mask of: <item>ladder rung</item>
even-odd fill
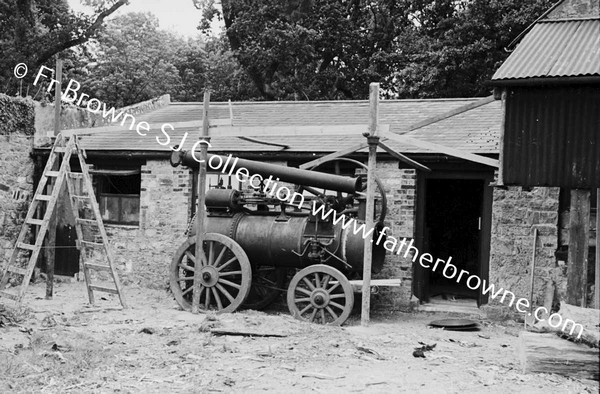
[[[81,243],[87,245],[94,247],[104,247],[104,245],[103,243],[99,243],[87,241],[82,240]]]
[[[75,199],[90,199],[90,196],[88,195],[72,195],[71,197]]]
[[[12,294],[4,291],[0,291],[0,296],[14,300],[17,300],[18,298],[19,297],[15,294]]]
[[[17,247],[21,249],[32,250],[32,251],[37,249],[35,245],[27,244],[21,242],[17,244]]]
[[[91,290],[104,292],[115,294],[119,294],[118,290],[116,289],[99,286],[93,285],[89,285],[89,287]]]
[[[47,171],[45,174],[46,176],[51,177],[58,177],[60,173],[59,171]]]
[[[83,173],[69,172],[68,175],[73,178],[83,178]]]
[[[31,225],[34,225],[39,226],[43,225],[44,221],[43,220],[35,219],[28,219],[26,222]]]
[[[58,147],[55,147],[54,151],[58,153],[65,153],[66,151],[66,147],[62,147],[56,146]]]
[[[9,266],[7,270],[9,272],[24,276],[26,276],[28,271],[27,269],[22,268]]]
[[[43,201],[49,201],[53,198],[52,197],[51,195],[44,195],[40,194],[35,196],[35,199]]]
[[[85,267],[91,269],[96,270],[100,270],[111,271],[111,267],[107,265],[103,265],[90,263],[84,263]]]
[[[94,225],[98,225],[97,221],[95,220],[87,219],[77,218],[76,220],[82,224]]]

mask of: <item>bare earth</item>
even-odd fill
[[[296,321],[284,311],[267,313],[248,311],[226,315],[195,315],[181,310],[166,291],[126,287],[126,296],[132,309],[118,310],[115,298],[109,295],[96,303],[99,308],[87,308],[87,297],[83,283],[56,284],[54,300],[44,300],[45,285],[30,285],[25,303],[27,309],[17,316],[19,323],[0,326],[0,392],[86,393],[139,392],[149,393],[260,392],[351,392],[504,393],[508,392],[543,393],[560,391],[570,393],[598,393],[598,382],[576,380],[549,374],[523,374],[519,371],[517,336],[521,326],[480,321],[482,330],[478,332],[455,332],[427,328],[427,322],[448,315],[432,313],[375,315],[369,328],[360,327],[356,314],[344,327],[327,327]],[[246,330],[254,333],[288,335],[284,337],[217,336],[208,332],[211,328]],[[413,357],[414,348],[422,346],[418,342],[436,346],[422,358]]]

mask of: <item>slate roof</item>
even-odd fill
[[[444,119],[427,126],[408,132],[409,126],[481,100],[481,98],[458,99],[391,100],[380,102],[380,124],[389,124],[391,132],[407,133],[413,137],[474,153],[487,154],[497,154],[501,119],[501,105],[498,100]],[[233,126],[318,126],[360,124],[368,124],[369,101],[348,101],[318,102],[261,102],[211,103],[209,115],[211,119],[228,119],[233,113]],[[211,152],[259,152],[330,153],[366,141],[362,135],[288,135],[255,137],[263,141],[289,145],[288,149],[266,145],[230,136],[218,136],[218,128],[211,128]],[[121,151],[144,152],[169,151],[169,147],[158,144],[155,137],[166,140],[159,128],[153,128],[143,137],[126,126],[121,129],[82,137],[82,146],[89,151]],[[152,124],[187,122],[201,119],[202,103],[172,103],[167,106],[137,117],[136,122],[145,121]],[[199,133],[199,129],[178,127],[173,131],[169,131],[172,146],[178,144],[187,131],[189,135],[184,144],[184,149],[190,150]],[[394,142],[388,142],[389,147],[404,153],[436,153],[409,146],[402,146]]]

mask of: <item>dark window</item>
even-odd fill
[[[140,166],[135,167],[137,168],[99,169],[93,171],[96,187],[96,192],[103,221],[110,224],[139,225],[140,199],[141,181]]]

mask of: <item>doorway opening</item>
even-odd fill
[[[481,218],[484,183],[482,179],[428,179],[426,187],[425,208],[425,251],[445,261],[450,260],[452,264],[456,266],[459,272],[463,269],[472,274],[480,275],[480,250]],[[449,279],[443,276],[441,270],[435,270],[429,276],[429,297],[440,296],[444,299],[451,298],[460,298],[477,299],[478,291],[469,289],[463,281],[457,283],[455,279]]]

